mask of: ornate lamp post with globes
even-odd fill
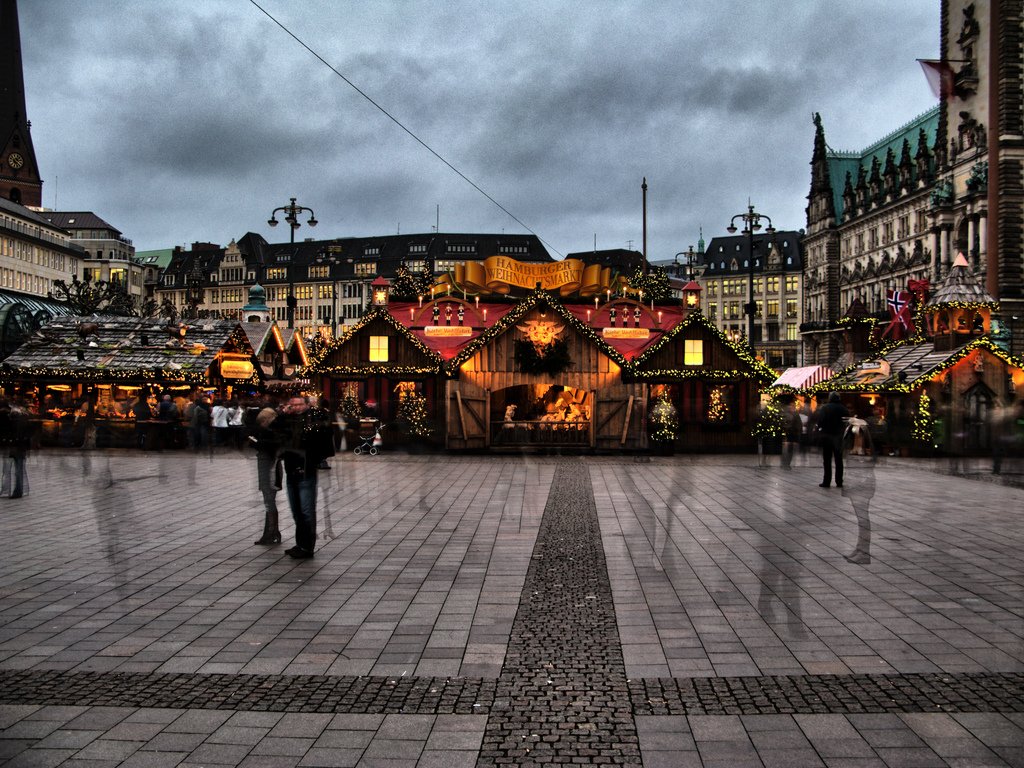
[[[308,212],[310,216],[307,223],[313,228],[318,224],[313,209],[296,204],[296,197],[291,197],[289,205],[280,207],[274,209],[268,223],[272,228],[277,226],[276,214],[281,211],[284,215],[284,220],[290,225],[290,243],[294,246],[295,238],[295,232],[301,225],[297,217],[304,212]],[[289,291],[287,299],[287,310],[288,328],[293,330],[295,309],[297,301],[294,295],[294,248],[288,265]]]
[[[735,223],[738,218],[743,222],[742,234],[747,236],[748,248],[748,296],[749,300],[745,307],[745,311],[747,315],[747,340],[752,352],[755,352],[753,334],[756,309],[756,301],[754,295],[754,262],[753,241],[754,233],[762,228],[762,220],[766,222],[765,233],[771,235],[776,231],[769,216],[756,212],[753,205],[748,203],[748,212],[734,215],[727,230],[730,234],[734,234],[738,231]]]

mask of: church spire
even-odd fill
[[[0,0],[0,196],[22,205],[39,208],[42,204],[42,184],[30,134],[30,123],[27,118],[17,6],[16,0]]]

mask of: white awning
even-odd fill
[[[771,386],[787,386],[797,390],[808,388],[828,379],[834,374],[829,367],[822,365],[787,368]]]

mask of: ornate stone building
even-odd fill
[[[1024,195],[1021,188],[1024,165],[1024,101],[1022,11],[1024,0],[967,1],[941,0],[941,60],[935,65],[943,74],[939,105],[860,152],[838,152],[827,146],[822,118],[816,114],[805,250],[804,322],[801,327],[806,364],[842,362],[842,318],[856,300],[881,319],[887,319],[886,290],[907,290],[910,280],[927,280],[933,287],[948,273],[958,253],[963,253],[973,273],[985,280],[989,293],[1001,302],[995,322],[1011,332],[1013,352],[1024,353],[1024,260]]]

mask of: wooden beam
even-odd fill
[[[458,406],[458,412],[462,437],[464,441],[468,438],[467,434],[463,402],[461,396],[460,390],[456,388],[455,393]]]
[[[634,400],[634,396],[630,395],[627,402],[625,418],[621,435],[620,446],[624,446],[626,442],[630,423]]]

